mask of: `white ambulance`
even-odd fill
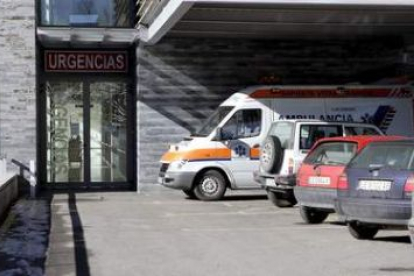
[[[413,115],[413,94],[410,86],[369,86],[355,85],[351,86],[273,86],[251,87],[234,94],[220,105],[214,113],[196,133],[170,148],[161,158],[161,167],[158,182],[164,186],[184,191],[189,197],[193,197],[203,200],[214,200],[222,198],[227,188],[234,189],[257,189],[261,187],[254,181],[253,172],[258,170],[259,162],[260,146],[267,134],[272,122],[279,120],[315,120],[327,122],[345,122],[352,123],[361,122],[374,124],[387,134],[414,136]]]

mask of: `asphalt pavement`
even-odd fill
[[[336,223],[336,218],[333,214],[322,225],[307,225],[302,222],[297,207],[281,209],[275,207],[268,202],[263,192],[229,192],[224,200],[215,202],[203,202],[186,198],[182,192],[158,187],[140,194],[129,192],[54,194],[51,204],[51,229],[46,264],[46,276],[60,275],[128,276],[132,275],[151,276],[246,275],[317,275],[321,276],[360,275],[394,275],[399,276],[414,275],[414,248],[410,242],[407,231],[381,231],[374,241],[359,241],[352,238],[345,227]]]

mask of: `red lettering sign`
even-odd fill
[[[124,73],[128,72],[128,53],[125,51],[53,51],[49,50],[44,52],[45,72],[113,72]]]

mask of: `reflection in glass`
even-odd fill
[[[131,17],[133,14],[131,11],[133,6],[131,0],[42,0],[42,5],[41,9],[42,13],[42,25],[49,26],[54,26],[107,27],[131,27]]]
[[[126,181],[126,90],[126,85],[122,83],[98,82],[100,83],[92,83],[90,87],[91,95],[91,119],[90,130],[91,148],[90,152],[91,156],[91,182],[122,182]]]
[[[48,182],[83,182],[83,119],[83,87],[82,83],[72,82],[67,82],[51,83],[46,83],[47,105],[47,176]]]

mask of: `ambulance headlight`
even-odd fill
[[[183,159],[181,160],[175,161],[170,164],[169,169],[172,170],[178,170],[182,169],[183,166],[188,163],[188,160],[187,159]]]

